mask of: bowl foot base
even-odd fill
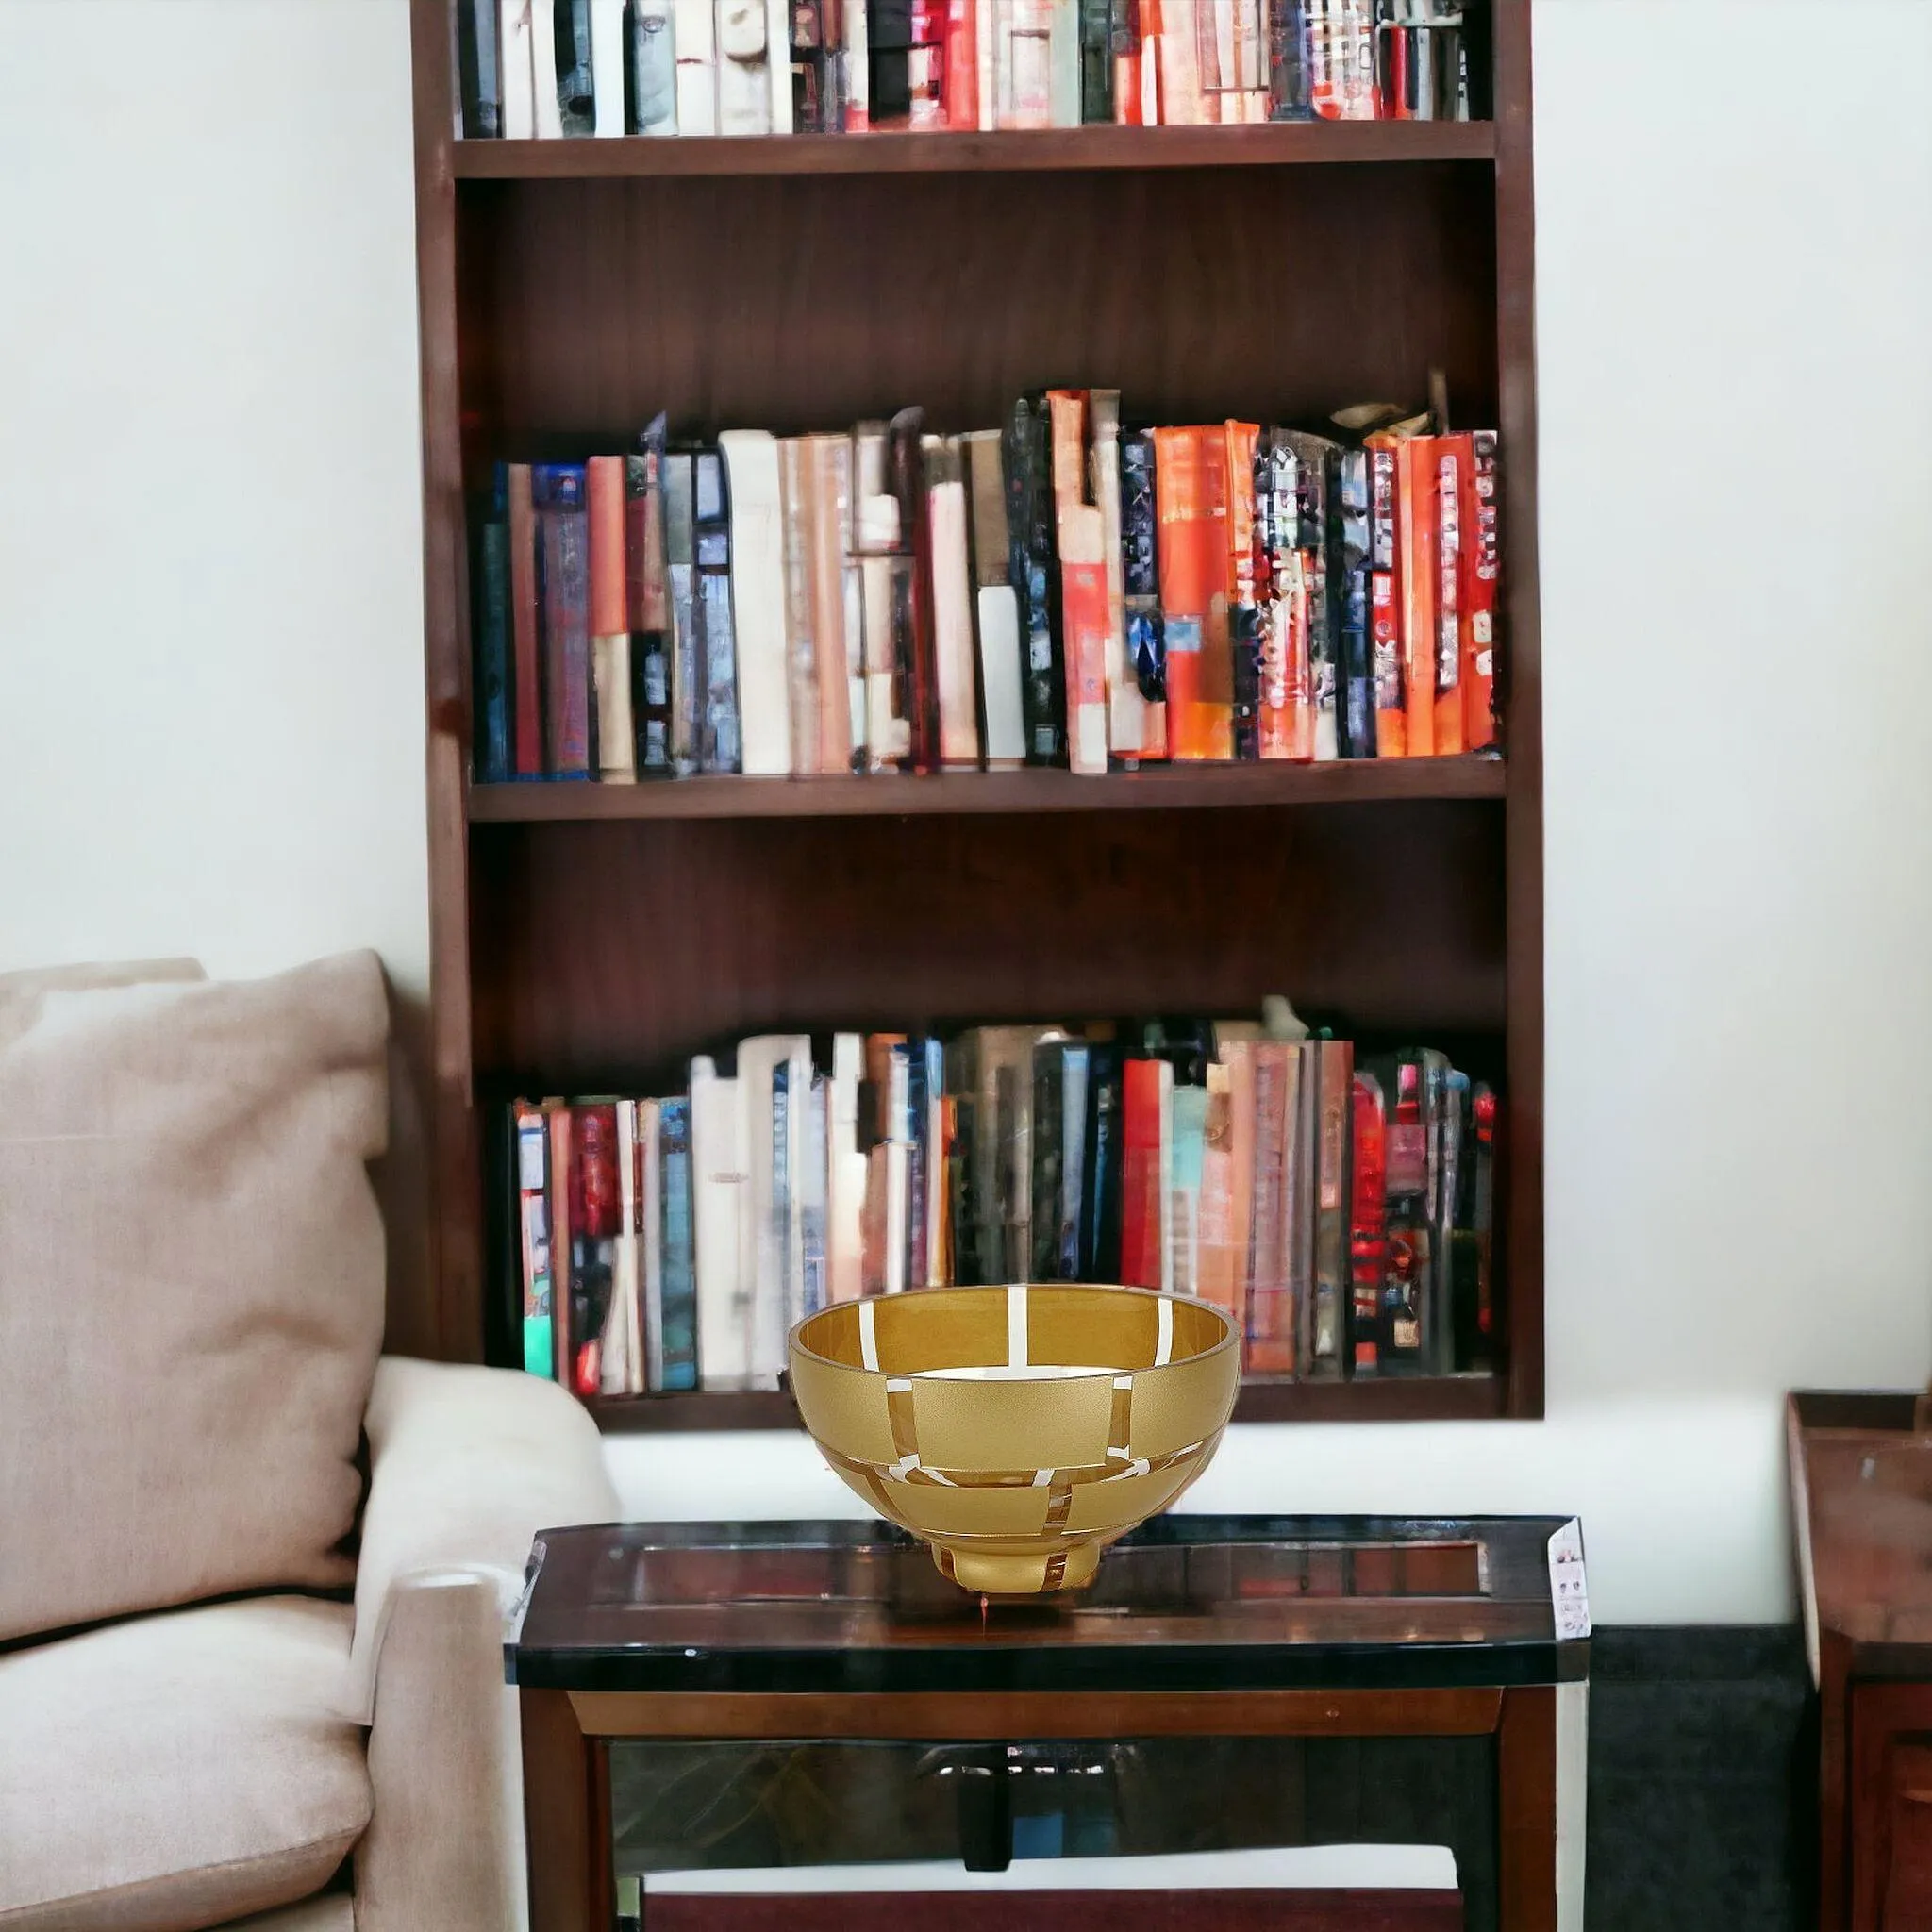
[[[1090,1584],[1096,1574],[1104,1545],[1096,1540],[1061,1550],[1020,1554],[955,1550],[937,1544],[931,1545],[934,1560],[941,1574],[970,1592],[991,1596],[1036,1595],[1061,1590],[1078,1590]]]

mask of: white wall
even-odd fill
[[[1919,0],[1834,0],[1828,46],[1809,0],[1538,0],[1537,39],[1547,819],[1549,1420],[1542,1424],[1237,1430],[1191,1500],[1207,1508],[1564,1509],[1584,1515],[1600,1620],[1767,1619],[1790,1609],[1779,1400],[1794,1382],[1916,1384],[1932,1373],[1932,623],[1920,584],[1932,514],[1932,121],[1889,100],[1872,75],[1932,70],[1932,8]],[[400,0],[7,0],[0,25],[0,966],[84,955],[196,951],[220,970],[255,971],[339,944],[376,942],[406,985],[425,974],[420,615],[407,38]],[[613,1440],[617,1478],[638,1513],[758,1516],[845,1508],[850,1499],[794,1437]],[[114,40],[105,116],[81,119],[46,75],[93,36]]]

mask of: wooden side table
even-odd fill
[[[1910,1392],[1796,1392],[1788,1399],[1788,1440],[1806,1640],[1820,1697],[1820,1932],[1908,1932],[1932,1923],[1932,1434],[1916,1426],[1919,1398]]]
[[[1573,1932],[1581,1925],[1582,1752],[1589,1644],[1557,1639],[1546,1549],[1561,1519],[1409,1520],[1165,1516],[1116,1546],[1085,1594],[989,1606],[942,1581],[924,1548],[880,1524],[620,1524],[545,1533],[533,1553],[530,1584],[506,1646],[507,1674],[521,1689],[534,1932],[604,1932],[612,1924],[617,1874],[712,1865],[834,1864],[947,1857],[995,1870],[1015,1855],[1091,1855],[1345,1841],[1447,1843],[1456,1852],[1471,1928]]]

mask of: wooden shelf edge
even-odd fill
[[[530,781],[472,786],[468,808],[471,823],[634,819],[707,819],[1000,814],[1330,804],[1399,800],[1502,799],[1506,792],[1507,769],[1500,759],[1474,756],[1435,759],[1341,761],[1319,765],[1212,765],[1158,768],[1083,778],[1057,769],[926,775],[890,774],[861,777],[761,778],[724,774],[634,783]]]
[[[452,174],[458,179],[522,179],[1102,170],[1297,164],[1391,164],[1459,160],[1493,160],[1497,143],[1493,123],[1311,122],[1220,126],[1150,128],[1106,125],[1001,132],[893,132],[850,136],[578,139],[535,141],[456,140],[450,145]]]
[[[1486,1374],[1436,1378],[1388,1378],[1374,1381],[1322,1383],[1257,1381],[1244,1384],[1237,1402],[1234,1422],[1378,1423],[1438,1420],[1498,1419],[1506,1412],[1506,1383]],[[800,1428],[796,1405],[788,1392],[762,1391],[599,1398],[589,1406],[606,1434]]]

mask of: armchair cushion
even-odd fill
[[[362,1735],[340,1711],[352,1619],[347,1605],[278,1596],[135,1619],[0,1657],[0,1927],[6,1932],[182,1932],[308,1897],[328,1880],[368,1824],[373,1805]]]
[[[383,1326],[384,1233],[364,1162],[380,1150],[385,1130],[386,991],[375,955],[362,952],[250,983],[183,980],[178,966],[127,970],[176,976],[118,985],[111,970],[0,983],[0,1303],[8,1311],[0,1364],[0,1641],[240,1591],[347,1584],[354,1566],[341,1547],[358,1503],[358,1441]]]

